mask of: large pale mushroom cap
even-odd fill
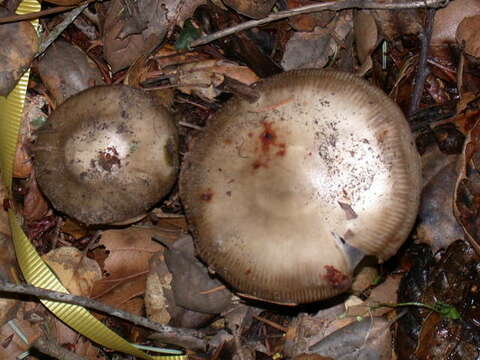
[[[40,130],[34,154],[37,179],[43,191],[57,209],[87,224],[104,224],[124,221],[142,214],[169,192],[176,179],[178,167],[178,146],[177,131],[168,112],[142,91],[121,85],[95,87],[82,92],[68,99],[55,110],[49,118],[47,124]]]
[[[400,109],[384,93],[351,74],[329,71],[301,70],[282,74],[258,83],[259,100],[253,103],[237,98],[226,104],[195,142],[182,167],[180,190],[187,215],[196,236],[199,254],[211,268],[242,293],[275,302],[292,303],[311,302],[341,293],[350,288],[352,270],[364,254],[376,255],[382,261],[393,255],[404,241],[412,227],[418,209],[421,177],[419,159],[409,127]]]

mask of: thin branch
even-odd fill
[[[419,35],[420,42],[421,46],[420,51],[419,60],[415,77],[415,83],[410,105],[409,108],[408,115],[411,116],[418,110],[421,100],[424,89],[426,79],[430,72],[430,70],[427,64],[428,56],[428,51],[429,51],[435,13],[435,9],[428,9],[426,17],[426,21],[425,26],[423,30]]]
[[[248,21],[219,31],[205,36],[193,41],[190,47],[194,47],[206,44],[213,41],[241,31],[286,18],[303,14],[328,10],[339,10],[355,8],[363,9],[399,10],[417,8],[438,8],[446,6],[450,0],[417,0],[405,2],[394,1],[387,3],[381,0],[338,0],[313,4],[284,11],[273,13],[262,19]]]
[[[173,340],[177,336],[183,339],[190,337],[193,341],[207,343],[203,338],[204,334],[200,331],[190,329],[178,328],[160,324],[143,317],[135,315],[88,298],[49,290],[32,286],[27,284],[15,284],[0,280],[0,292],[29,295],[44,299],[82,306],[91,309],[128,321],[136,325],[141,326],[162,333],[167,333],[173,336]]]
[[[58,6],[52,8],[36,12],[26,14],[18,15],[13,15],[4,17],[0,17],[0,24],[9,23],[27,20],[32,20],[54,14],[65,12],[72,9],[78,6]],[[98,0],[87,0],[78,5],[79,6],[92,3]]]
[[[84,3],[84,4],[72,10],[67,14],[62,22],[55,26],[55,28],[50,32],[46,38],[42,40],[39,50],[35,56],[37,57],[44,53],[47,49],[61,34],[78,16],[82,13],[84,9],[88,7],[89,3]]]

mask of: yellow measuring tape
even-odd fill
[[[173,355],[151,356],[138,349],[108,328],[83,307],[46,300],[41,300],[43,304],[61,320],[84,336],[99,344],[114,350],[130,354],[143,359],[152,360],[160,359],[165,360],[182,360],[187,359],[187,355]],[[4,183],[11,198],[12,174],[14,160],[21,122],[29,76],[29,70],[20,80],[16,87],[6,98],[0,96],[0,167]],[[56,276],[43,261],[21,228],[22,218],[12,209],[8,210],[11,231],[17,257],[20,267],[27,282],[38,287],[60,292],[69,293]],[[41,10],[37,0],[24,0],[17,10],[17,14],[24,14]]]

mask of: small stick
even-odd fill
[[[427,64],[428,54],[432,33],[434,19],[435,13],[435,9],[428,9],[427,12],[425,28],[419,35],[421,46],[418,65],[417,70],[415,77],[415,84],[408,113],[409,117],[417,111],[419,107],[424,89],[426,79],[430,72],[430,70]]]
[[[275,322],[259,316],[255,315],[253,315],[253,319],[254,318],[270,326],[271,327],[276,329],[284,333],[287,333],[289,329]]]
[[[82,306],[91,309],[128,321],[136,325],[141,326],[162,333],[166,333],[184,338],[191,338],[198,342],[199,340],[203,341],[203,333],[197,330],[180,328],[159,324],[148,319],[113,307],[85,297],[64,293],[58,292],[36,287],[26,284],[15,284],[0,280],[0,292],[29,295],[44,299]]]
[[[86,3],[76,8],[75,8],[68,13],[63,21],[57,25],[55,27],[41,43],[39,50],[36,54],[35,57],[42,55],[47,49],[61,34],[78,16],[82,13],[84,9],[88,7],[89,3]]]
[[[377,0],[339,0],[337,1],[331,1],[313,4],[284,11],[273,13],[262,19],[247,21],[239,24],[202,37],[192,42],[190,47],[194,47],[207,44],[213,41],[233,34],[245,30],[268,23],[286,18],[303,14],[328,10],[339,10],[355,8],[363,9],[399,10],[417,8],[438,8],[446,6],[450,0],[417,0],[406,2],[393,1],[389,3]]]

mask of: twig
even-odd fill
[[[27,14],[7,16],[5,17],[0,17],[0,24],[9,23],[27,20],[32,20],[36,19],[53,14],[62,13],[77,7],[78,6],[59,6],[36,12],[29,13]],[[86,0],[85,2],[79,5],[80,6],[92,3],[98,0]]]
[[[42,353],[51,357],[55,359],[64,360],[86,360],[85,358],[78,355],[55,343],[49,340],[44,336],[37,339],[32,345],[35,348]]]
[[[313,4],[284,11],[273,13],[262,19],[248,21],[214,33],[207,35],[196,40],[191,43],[190,47],[194,47],[206,44],[213,41],[241,31],[286,18],[303,14],[328,10],[340,10],[353,8],[366,9],[397,10],[416,8],[438,8],[446,6],[450,0],[418,0],[403,2],[393,1],[389,3],[377,0],[338,0]]]
[[[55,26],[55,27],[49,34],[46,38],[42,40],[39,50],[34,57],[37,57],[44,53],[47,49],[61,34],[78,16],[82,13],[84,9],[88,7],[89,3],[86,3],[70,11],[66,16],[62,22]]]
[[[408,115],[410,116],[416,112],[420,104],[420,103],[424,89],[426,79],[430,72],[429,68],[427,65],[428,54],[432,33],[434,17],[435,13],[435,9],[428,9],[426,19],[425,27],[419,35],[421,46],[420,51],[419,60],[415,77],[415,82],[414,89],[409,108]]]
[[[174,336],[178,336],[182,338],[193,338],[194,341],[203,341],[203,332],[190,329],[178,328],[160,324],[143,317],[132,314],[128,312],[124,311],[85,297],[58,292],[36,287],[26,284],[15,284],[0,280],[0,292],[29,295],[35,296],[44,299],[82,306],[91,309],[128,321],[136,325],[141,326],[162,333],[167,333]]]

